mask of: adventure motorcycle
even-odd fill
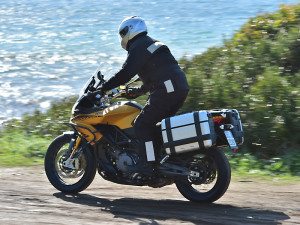
[[[139,160],[138,142],[135,136],[133,125],[135,119],[142,109],[140,105],[133,101],[111,101],[119,97],[126,98],[126,89],[113,90],[107,95],[103,95],[96,89],[106,81],[98,69],[83,88],[78,99],[74,105],[69,125],[74,131],[67,131],[53,140],[48,149],[45,158],[45,169],[48,179],[55,188],[65,193],[77,193],[87,188],[93,181],[96,171],[106,180],[119,184],[141,186],[149,186],[155,188],[161,187],[175,183],[176,187],[183,196],[191,201],[200,202],[213,202],[220,198],[226,191],[229,185],[231,177],[230,165],[221,147],[228,146],[235,150],[243,141],[242,125],[237,110],[215,110],[194,112],[167,118],[157,125],[158,133],[162,143],[160,151],[156,152],[159,159],[157,169],[153,175],[147,175],[127,169],[138,164]]]

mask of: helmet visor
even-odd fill
[[[119,32],[120,37],[123,38],[125,35],[126,37],[127,32],[128,34],[129,28],[127,25],[126,27],[125,27],[121,30]]]

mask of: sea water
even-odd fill
[[[228,39],[250,18],[262,13],[271,12],[279,9],[280,4],[290,4],[300,2],[295,0],[196,0],[163,0],[159,1],[143,0],[120,0],[116,1],[104,0],[14,0],[6,1],[0,0],[0,123],[14,117],[19,117],[25,113],[29,113],[36,109],[45,110],[55,101],[64,97],[77,94],[82,86],[89,77],[99,66],[104,74],[112,75],[119,70],[126,57],[126,52],[121,48],[117,31],[119,23],[125,16],[138,15],[145,19],[149,30],[149,35],[167,44],[176,58],[184,56],[190,57],[201,53],[210,47],[221,45],[224,39]]]

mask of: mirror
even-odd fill
[[[104,82],[104,74],[103,76],[100,70],[97,72],[97,77],[100,81],[101,83]]]

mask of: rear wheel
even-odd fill
[[[72,134],[64,134],[57,137],[50,145],[46,153],[44,167],[45,165],[45,171],[49,181],[57,189],[65,193],[77,193],[85,189],[90,185],[94,178],[96,171],[96,161],[91,149],[86,145],[78,155],[73,158],[71,162],[69,162],[69,166],[67,166],[66,160],[70,157],[69,144],[72,138]]]
[[[217,148],[211,148],[202,154],[194,155],[192,160],[189,162],[190,174],[185,180],[181,180],[176,182],[177,188],[182,195],[186,198],[191,201],[203,203],[208,203],[213,202],[219,199],[225,193],[228,188],[231,178],[231,173],[230,166],[228,160],[223,151]]]

